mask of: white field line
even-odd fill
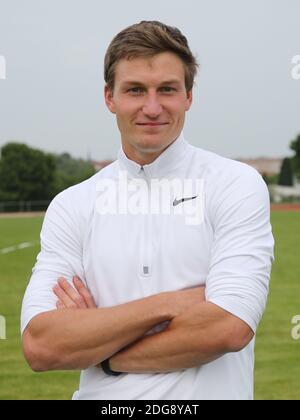
[[[37,242],[39,241],[35,241],[31,242],[24,242],[15,246],[11,246],[6,248],[0,249],[0,255],[7,254],[19,250],[32,247],[39,243]]]

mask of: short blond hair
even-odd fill
[[[122,59],[129,59],[141,57],[152,57],[163,52],[171,52],[177,55],[183,62],[185,69],[185,86],[188,93],[194,86],[194,81],[199,65],[196,60],[189,47],[187,39],[178,28],[169,26],[157,21],[142,21],[139,23],[128,27],[123,30],[114,37],[109,46],[106,53],[104,63],[104,78],[107,86],[113,93],[115,78],[115,71],[117,63]]]

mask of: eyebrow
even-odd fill
[[[122,86],[134,86],[132,85],[139,86],[143,86],[145,85],[141,82],[139,81],[130,80],[122,82]],[[172,85],[177,84],[175,85],[180,85],[181,81],[177,79],[173,79],[171,80],[167,80],[160,83],[160,86],[165,85]]]

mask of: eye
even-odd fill
[[[135,87],[128,89],[128,91],[127,92],[134,95],[138,95],[142,93],[143,91],[144,90],[140,87]]]
[[[176,91],[177,90],[169,86],[163,86],[160,90],[165,93],[172,93]]]

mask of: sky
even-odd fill
[[[113,1],[107,2],[100,0],[0,0],[0,63],[5,61],[6,79],[0,77],[0,147],[11,141],[17,141],[46,151],[58,153],[67,152],[76,157],[89,157],[96,160],[115,159],[120,146],[120,137],[114,115],[109,112],[105,105],[103,95],[103,61],[106,50],[113,37],[125,27],[143,20],[159,20],[169,25],[178,27],[188,39],[190,47],[200,63],[200,70],[194,90],[193,106],[186,116],[184,135],[191,144],[230,158],[280,157],[291,156],[289,144],[300,132],[300,79],[291,77],[295,66],[292,62],[293,57],[300,55],[300,0],[225,0],[152,0],[147,2],[140,0]]]

